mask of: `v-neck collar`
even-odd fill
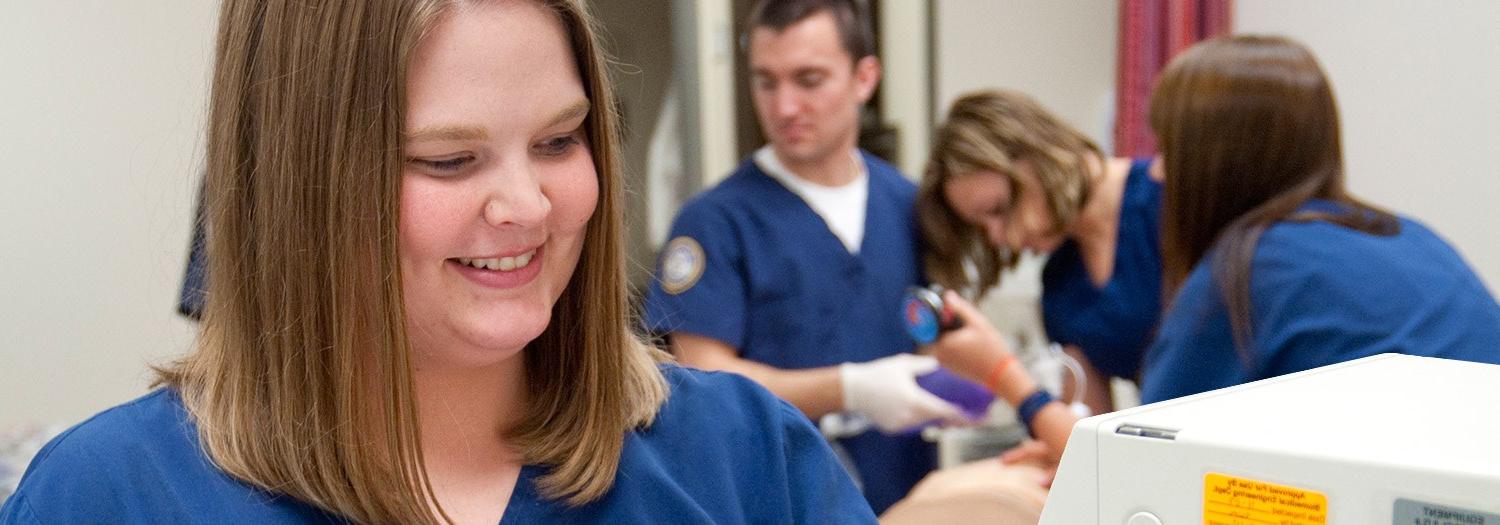
[[[534,491],[534,481],[541,473],[542,467],[523,463],[501,518],[498,523],[502,525],[510,523],[524,523],[527,516],[525,514],[529,510],[517,510],[522,507],[533,507],[541,505],[543,501]]]
[[[861,260],[861,254],[865,253],[869,245],[872,232],[871,223],[873,216],[871,212],[872,195],[867,195],[865,205],[866,209],[864,218],[865,232],[860,242],[860,249],[858,253],[851,253],[841,239],[829,228],[826,220],[812,208],[806,200],[756,165],[753,174],[759,183],[767,186],[766,197],[780,199],[781,206],[775,207],[800,215],[799,220],[817,225],[816,242],[829,243],[850,260]],[[871,194],[875,193],[872,187]]]
[[[826,237],[838,244],[840,251],[857,260],[865,250],[872,232],[871,223],[872,219],[871,204],[874,188],[874,183],[869,161],[858,149],[852,153],[853,159],[862,171],[858,179],[850,184],[865,184],[862,215],[860,222],[862,229],[859,235],[858,250],[852,253],[849,247],[835,231],[829,220],[814,207],[807,196],[801,194],[797,189],[788,185],[796,182],[782,181],[783,177],[814,186],[818,184],[801,178],[784,167],[769,146],[764,146],[751,155],[750,162],[757,172],[785,194],[796,200],[827,233]]]

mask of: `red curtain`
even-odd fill
[[[1173,56],[1197,42],[1229,32],[1232,21],[1233,0],[1119,0],[1120,16],[1116,97],[1117,103],[1114,136],[1115,155],[1131,157],[1146,157],[1156,154],[1156,145],[1148,121],[1150,94],[1157,76]]]

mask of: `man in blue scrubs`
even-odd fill
[[[856,147],[860,110],[879,82],[880,66],[874,54],[868,22],[850,0],[760,1],[749,19],[748,57],[752,72],[751,89],[759,120],[769,143],[743,162],[727,179],[688,202],[678,214],[646,302],[646,324],[653,333],[669,335],[672,349],[683,363],[700,368],[732,371],[750,377],[815,419],[868,421],[878,430],[824,430],[836,435],[871,506],[879,513],[902,496],[934,466],[934,451],[913,429],[926,421],[960,419],[959,410],[915,385],[914,377],[935,369],[935,360],[910,354],[915,347],[903,330],[899,307],[906,287],[922,283],[917,232],[912,210],[915,186],[891,166]]]

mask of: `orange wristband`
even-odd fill
[[[1001,378],[1004,373],[1017,359],[1014,355],[1007,352],[1000,362],[996,366],[988,375],[986,385],[992,392],[998,395],[1000,391],[999,384]]]

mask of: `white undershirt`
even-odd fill
[[[769,146],[763,146],[754,153],[753,159],[759,168],[805,201],[809,207],[822,217],[829,229],[842,243],[850,254],[858,254],[863,238],[869,188],[868,170],[857,151],[851,154],[851,161],[857,171],[854,181],[841,186],[831,187],[815,183],[802,178],[786,169]]]

